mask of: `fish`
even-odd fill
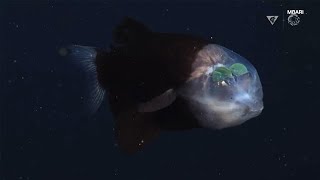
[[[93,115],[100,107],[103,100],[107,98],[114,120],[115,138],[121,151],[132,154],[142,150],[144,146],[157,138],[162,131],[182,131],[197,128],[206,128],[217,130],[237,126],[259,115],[264,108],[262,86],[256,69],[248,60],[229,49],[214,43],[207,39],[189,34],[177,33],[157,32],[152,30],[142,23],[130,17],[126,17],[113,29],[112,42],[108,47],[96,47],[77,45],[71,45],[60,49],[60,54],[67,57],[75,64],[81,67],[82,73],[86,75],[88,94],[86,102],[88,112]]]

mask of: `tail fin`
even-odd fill
[[[61,48],[59,52],[63,56],[67,56],[72,62],[82,70],[86,77],[87,90],[86,92],[87,96],[84,98],[87,109],[90,114],[92,114],[96,112],[104,99],[105,91],[100,85],[98,81],[97,74],[96,60],[97,52],[95,48],[93,47],[84,46],[76,45],[72,45],[65,48]]]
[[[145,25],[131,18],[127,17],[114,29],[113,34],[113,39],[116,44],[125,44],[129,42],[135,41],[138,39],[142,40],[141,39],[142,36],[151,32]]]

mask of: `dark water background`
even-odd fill
[[[210,3],[206,2],[174,2],[115,3],[111,2],[68,2],[46,1],[37,3],[29,1],[12,2],[1,2],[0,12],[1,18],[1,96],[1,132],[0,180],[26,180],[121,179],[228,179],[267,180],[300,179],[313,180],[320,179],[319,118],[312,116],[315,110],[313,64],[320,45],[314,38],[319,34],[316,16],[320,7],[320,3],[297,3],[279,2],[269,3],[262,1],[244,3],[239,1]],[[113,137],[113,120],[106,100],[93,118],[86,118],[82,111],[83,75],[60,57],[57,51],[63,45],[76,44],[105,47],[110,43],[112,29],[125,16],[129,16],[143,22],[154,31],[184,33],[202,36],[237,52],[251,61],[258,71],[264,88],[264,97],[265,109],[261,115],[238,127],[215,132],[210,130],[199,129],[183,132],[162,133],[160,137],[136,155],[128,156],[119,152]],[[286,9],[304,9],[307,14],[300,16],[301,20],[299,26],[291,27],[287,22]],[[265,15],[280,15],[278,19],[272,27]]]

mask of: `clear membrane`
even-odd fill
[[[188,100],[191,110],[202,126],[215,129],[219,129],[238,125],[260,114],[263,108],[263,95],[262,86],[257,71],[251,63],[243,57],[236,53],[222,46],[214,44],[209,44],[199,51],[193,66],[193,71],[190,78],[180,92],[183,97]]]

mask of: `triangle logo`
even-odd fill
[[[275,23],[278,17],[279,16],[266,16],[269,21],[271,24],[272,25]]]

